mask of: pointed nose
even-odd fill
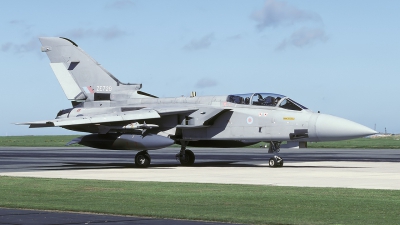
[[[367,127],[349,120],[329,115],[324,114],[320,114],[317,119],[315,123],[315,127],[316,135],[320,141],[330,141],[351,139],[355,138],[364,137],[369,135],[376,134],[377,132]]]

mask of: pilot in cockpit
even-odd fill
[[[245,104],[249,105],[250,101],[250,99],[251,98],[247,97],[245,99]]]
[[[274,106],[275,105],[276,106],[281,99],[281,97],[277,97],[275,100]]]
[[[271,96],[268,96],[264,98],[264,101],[266,106],[275,106],[275,98]]]

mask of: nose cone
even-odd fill
[[[364,137],[369,135],[376,134],[377,132],[367,127],[349,120],[329,115],[324,114],[320,114],[317,119],[315,123],[315,127],[316,135],[320,141],[330,141],[351,139],[355,138]]]

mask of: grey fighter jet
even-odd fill
[[[200,96],[160,98],[142,91],[142,84],[123,83],[106,70],[85,52],[74,42],[66,38],[52,37],[43,37],[39,39],[42,44],[41,50],[46,53],[50,60],[50,65],[67,97],[72,103],[72,108],[64,109],[58,112],[55,119],[34,122],[20,123],[31,128],[50,127],[61,127],[69,130],[92,133],[73,140],[67,144],[77,143],[86,146],[103,149],[136,150],[135,163],[137,167],[148,167],[151,161],[148,150],[162,149],[175,143],[181,145],[181,151],[176,155],[182,165],[192,165],[195,160],[195,155],[187,146],[206,147],[243,147],[263,141],[270,143],[268,151],[274,155],[268,162],[271,167],[283,167],[283,160],[278,154],[281,147],[306,147],[307,142],[316,142],[342,140],[362,137],[376,133],[376,131],[354,122],[334,116],[313,112],[289,97],[279,94],[259,92],[243,94],[232,94],[220,96]]]

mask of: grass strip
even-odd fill
[[[399,134],[394,136],[381,137],[371,138],[361,138],[349,140],[340,141],[322,142],[309,142],[308,145],[309,148],[353,148],[376,149],[400,149],[400,138]]]
[[[29,178],[7,177],[2,176],[0,180],[0,207],[70,211],[142,216],[161,218],[169,218],[214,221],[251,224],[400,224],[400,218],[400,190],[370,190],[358,189],[283,187],[248,185],[208,184],[178,183],[146,182],[111,181]]]
[[[77,137],[79,137],[79,135],[44,135],[42,136],[1,136],[0,139],[0,146],[11,147],[64,147],[68,142]],[[76,146],[80,146],[82,145],[73,144],[75,145],[70,145],[76,147]]]

